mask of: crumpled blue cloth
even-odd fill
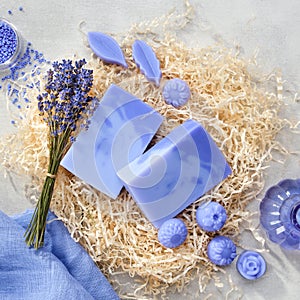
[[[45,236],[45,243],[44,247],[37,250],[28,247],[25,242],[24,237],[25,230],[31,219],[33,211],[31,210],[12,218],[0,211],[0,299],[27,300],[49,300],[57,300],[61,299],[68,300],[84,300],[97,299],[114,300],[119,298],[105,277],[100,271],[89,256],[82,247],[71,238],[67,230],[61,221],[57,220],[52,220],[56,218],[53,213],[49,213],[48,219],[52,221],[47,224]]]

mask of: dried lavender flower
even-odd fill
[[[97,99],[89,95],[93,82],[93,71],[82,67],[87,63],[84,59],[75,62],[75,67],[71,60],[62,60],[62,62],[53,62],[53,69],[48,70],[45,80],[44,92],[37,97],[40,114],[49,127],[49,144],[50,156],[49,160],[48,171],[39,200],[36,207],[34,214],[25,234],[27,245],[37,248],[43,245],[47,214],[49,209],[54,187],[56,175],[62,158],[70,144],[74,142],[79,124],[84,127],[88,126],[87,117],[94,106]]]

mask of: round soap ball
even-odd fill
[[[218,236],[214,238],[213,238],[208,245],[207,249],[207,253],[208,257],[212,263],[216,264],[214,265],[225,266],[231,264],[232,262],[235,258],[237,254],[236,253],[236,247],[235,245],[230,238],[223,236]]]
[[[266,270],[266,264],[265,260],[262,255],[255,251],[245,250],[247,251],[242,252],[239,257],[236,264],[237,269],[241,276],[249,280],[255,280],[263,276]]]
[[[163,89],[163,97],[166,103],[173,106],[177,108],[184,105],[189,99],[191,95],[190,93],[190,89],[186,82],[180,79],[176,78],[169,80],[165,85]]]
[[[160,243],[164,246],[168,248],[175,248],[181,245],[186,240],[187,234],[187,228],[185,224],[182,220],[175,218],[166,221],[162,224],[158,231],[158,239]]]
[[[199,226],[201,228],[206,231],[211,232],[220,230],[224,225],[227,219],[227,216],[225,208],[220,204],[216,202],[205,202],[198,207],[196,213],[196,219]]]

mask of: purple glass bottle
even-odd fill
[[[283,248],[290,249],[296,249],[300,250],[300,179],[286,179],[273,186],[267,191],[265,196],[260,205],[260,220],[261,224],[265,229],[270,240],[281,245]]]

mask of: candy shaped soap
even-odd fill
[[[143,74],[145,75],[148,80],[153,82],[158,86],[159,86],[162,75],[162,73],[160,67],[160,63],[155,54],[152,48],[145,42],[140,40],[136,40],[133,45],[132,48],[132,55],[135,62],[140,69]]]
[[[206,231],[211,232],[220,230],[224,225],[227,219],[227,216],[225,208],[220,204],[212,201],[213,202],[206,202],[201,204],[197,209],[196,214],[196,218],[197,222],[200,227],[201,228]]]
[[[236,252],[236,247],[232,240],[230,238],[223,236],[216,236],[216,237],[212,239],[208,245],[207,249],[207,253],[208,257],[212,263],[213,263],[220,266],[225,266],[231,264],[237,255]]]
[[[191,95],[189,87],[186,82],[178,78],[173,78],[175,79],[168,80],[163,89],[163,96],[166,103],[173,106],[177,108],[186,104],[186,103],[189,99]]]
[[[165,221],[159,229],[158,234],[158,239],[160,243],[164,246],[168,248],[175,248],[183,244],[186,239],[187,235],[187,228],[185,224],[181,219],[174,218],[166,221]]]
[[[253,280],[257,279],[261,277],[265,274],[266,268],[266,262],[262,255],[259,253],[255,251],[245,250],[247,251],[242,252],[239,257],[236,264],[237,269],[241,276],[249,280]]]
[[[178,214],[202,195],[231,174],[231,170],[223,155],[211,137],[200,124],[191,119],[174,129],[174,130],[145,153],[130,163],[118,172],[118,175],[124,183],[125,187],[133,197],[145,215],[153,225],[158,228],[167,220],[172,218]]]
[[[107,91],[93,115],[88,130],[81,132],[72,146],[63,159],[61,165],[78,177],[102,192],[113,198],[117,197],[123,185],[122,181],[118,177],[116,173],[130,162],[142,154],[159,127],[163,119],[161,115],[139,99],[115,85],[111,85]]]
[[[88,41],[91,48],[95,54],[105,62],[120,65],[126,68],[127,68],[127,63],[126,63],[124,55],[120,47],[116,41],[116,40],[112,38],[112,37],[100,32],[88,32]]]

